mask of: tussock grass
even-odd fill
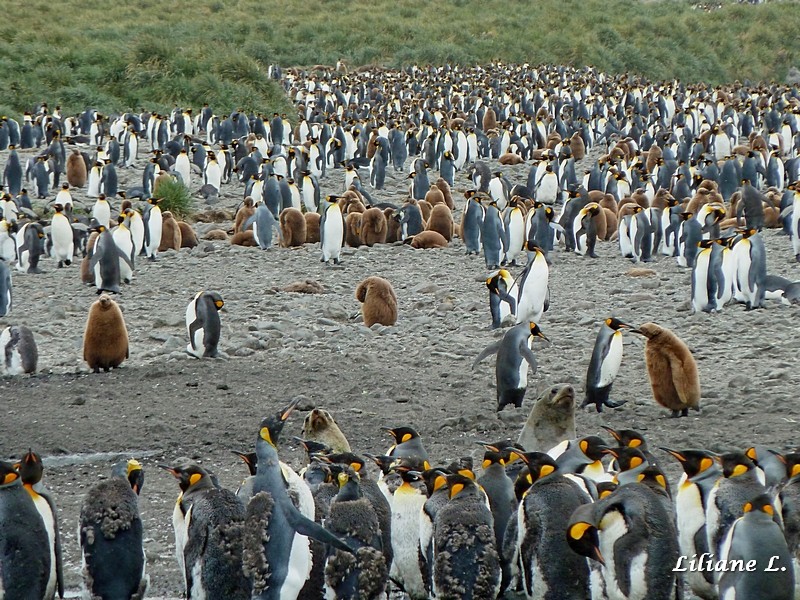
[[[480,63],[491,61],[593,65],[610,73],[628,71],[656,79],[677,78],[711,84],[748,79],[754,81],[783,80],[790,66],[800,65],[800,5],[795,0],[752,6],[729,2],[710,13],[693,9],[688,0],[554,0],[487,2],[480,0],[408,0],[361,2],[338,0],[175,0],[166,10],[159,0],[124,3],[108,0],[86,3],[80,0],[5,2],[5,17],[0,24],[0,100],[12,115],[44,100],[71,113],[92,106],[104,112],[146,109],[169,110],[174,104],[198,106],[207,101],[221,111],[239,108],[264,112],[287,112],[291,109],[279,86],[267,78],[268,65],[333,65],[340,57],[352,66],[375,63],[396,67],[409,64]],[[41,15],[56,13],[59,18],[44,22]]]
[[[187,187],[182,183],[172,179],[159,182],[156,192],[156,197],[161,199],[159,206],[162,211],[171,211],[175,217],[179,219],[192,214],[192,199],[191,194]]]

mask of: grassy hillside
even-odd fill
[[[0,23],[0,110],[17,113],[42,100],[61,104],[68,113],[92,105],[104,111],[146,108],[170,108],[174,103],[198,106],[206,100],[220,110],[238,107],[267,111],[288,109],[282,94],[266,74],[269,63],[288,65],[332,64],[341,57],[351,65],[377,62],[393,66],[411,63],[472,63],[493,60],[536,63],[591,64],[611,72],[628,70],[654,78],[678,77],[685,80],[718,83],[735,79],[782,80],[790,66],[800,65],[800,6],[797,2],[772,2],[757,7],[732,3],[711,12],[694,10],[686,0],[647,2],[632,0],[512,0],[489,2],[482,0],[372,0],[180,0],[166,3],[156,0],[122,3],[110,0],[31,0],[4,3],[5,18]]]

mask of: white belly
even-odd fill
[[[613,383],[620,368],[623,352],[622,334],[619,331],[614,333],[611,340],[608,353],[601,364],[599,386],[604,387]]]

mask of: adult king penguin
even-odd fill
[[[633,327],[613,317],[605,320],[598,333],[587,373],[586,384],[586,395],[581,408],[594,404],[598,412],[602,412],[603,405],[615,409],[626,402],[609,400],[611,388],[620,367],[623,353],[622,329]]]
[[[221,324],[218,312],[224,306],[224,302],[220,294],[214,291],[208,292],[200,291],[189,304],[186,310],[186,324],[190,341],[186,349],[188,353],[198,358],[207,357],[213,358],[219,355],[217,347],[220,337]]]

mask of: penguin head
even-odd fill
[[[605,320],[605,325],[615,331],[625,328],[634,329],[630,324],[625,323],[614,317],[610,317]]]
[[[525,452],[520,454],[521,459],[525,462],[528,472],[528,479],[531,484],[558,471],[558,467],[556,461],[546,453],[540,452]]]
[[[609,449],[601,438],[597,436],[587,436],[579,439],[576,443],[583,454],[593,462],[600,461],[605,455],[605,451]]]
[[[705,249],[706,249],[710,248],[714,246],[716,242],[715,240],[708,239],[706,240],[700,240],[697,244],[698,248]]]
[[[494,465],[504,466],[505,462],[503,456],[503,454],[497,451],[487,449],[484,453],[483,459],[481,465],[483,470],[485,470]]]
[[[573,513],[568,524],[566,537],[568,544],[573,551],[582,556],[596,560],[602,564],[606,564],[599,548],[599,536],[597,524],[597,520],[595,516],[595,505],[592,503],[579,506]]]
[[[534,480],[528,468],[529,467],[523,467],[518,473],[514,483],[514,492],[518,503],[522,501],[527,492],[532,485]]]
[[[381,430],[390,434],[394,439],[396,444],[407,442],[420,437],[418,433],[413,428],[404,426],[396,428],[381,427]]]
[[[166,470],[172,474],[178,481],[179,487],[184,494],[191,488],[196,489],[205,488],[214,486],[211,476],[205,469],[196,463],[192,462],[188,462],[184,464],[177,466],[159,465],[159,467]]]
[[[129,483],[133,491],[139,496],[144,482],[144,472],[141,464],[135,459],[131,459],[117,463],[112,470],[112,476],[124,477]]]
[[[20,475],[12,463],[4,461],[0,461],[0,488],[12,485],[20,485],[21,483]]]
[[[731,479],[745,475],[755,469],[755,463],[742,452],[731,452],[719,456],[719,461],[722,466],[723,476]]]
[[[479,441],[477,443],[483,446],[487,450],[499,453],[501,454],[505,465],[510,464],[522,458],[522,453],[524,449],[521,445],[510,440],[503,440],[498,442],[485,442]]]
[[[529,322],[530,332],[530,336],[537,337],[549,342],[550,340],[543,333],[537,324],[533,322]]]
[[[424,483],[425,483],[428,498],[435,492],[446,487],[447,486],[447,482],[446,478],[448,474],[446,470],[439,468],[429,469],[422,473]]]
[[[357,472],[349,467],[345,466],[340,468],[336,476],[336,482],[339,488],[339,492],[336,498],[338,501],[357,500],[362,497],[360,486],[361,477]]]
[[[660,494],[670,494],[666,477],[662,471],[658,467],[651,465],[637,475],[637,481],[649,487]]]
[[[386,475],[390,472],[395,461],[394,457],[387,455],[373,455],[365,452],[365,457],[373,461],[379,468],[384,475]]]
[[[613,481],[604,481],[602,482],[598,482],[596,485],[598,495],[598,499],[602,499],[608,496],[614,492],[618,488],[619,484]]]
[[[604,425],[600,426],[608,432],[617,442],[622,447],[638,448],[643,451],[647,449],[647,444],[643,436],[639,432],[632,430],[616,430]]]
[[[321,442],[310,440],[305,440],[296,436],[291,439],[296,442],[302,445],[304,449],[309,456],[313,455],[318,456],[330,454],[332,451],[331,447]]]
[[[775,509],[771,501],[769,494],[760,494],[743,505],[743,512],[746,516],[749,513],[765,513],[771,519],[775,513]]]
[[[800,453],[788,453],[783,456],[786,465],[787,477],[790,479],[794,478],[800,475]]]
[[[658,325],[654,323],[649,322],[639,326],[637,329],[631,329],[632,333],[636,333],[640,334],[649,339],[652,339],[664,332],[664,329]]]
[[[607,448],[602,453],[615,457],[619,471],[622,472],[637,468],[648,462],[642,451],[636,448],[622,447],[624,448]]]
[[[250,476],[256,475],[257,469],[257,454],[254,452],[243,452],[232,450],[233,454],[237,455],[247,465],[249,472]]]
[[[325,462],[332,464],[343,466],[354,473],[358,474],[362,473],[365,463],[364,459],[352,452],[345,452],[341,453],[319,455],[319,458]]]
[[[301,399],[298,397],[293,400],[284,408],[273,415],[266,417],[261,421],[257,443],[265,442],[275,448],[281,432],[286,421]]]
[[[36,485],[41,481],[43,474],[43,464],[40,456],[29,449],[29,450],[22,458],[19,463],[14,465],[18,471],[23,484],[30,485]]]
[[[461,474],[451,474],[446,477],[450,500],[451,500],[461,497],[465,497],[476,494],[479,488],[475,481]]]

